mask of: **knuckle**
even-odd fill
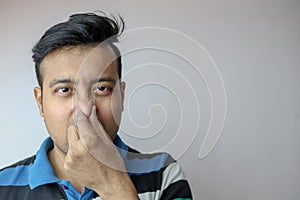
[[[79,154],[73,150],[71,150],[69,149],[65,162],[66,163],[70,165],[72,165],[76,163],[80,160],[80,154]]]

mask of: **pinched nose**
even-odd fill
[[[90,99],[81,99],[77,101],[76,104],[77,104],[76,107],[80,109],[87,117],[91,115],[93,103],[94,102]]]

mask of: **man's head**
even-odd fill
[[[74,117],[76,109],[79,109],[88,117],[91,113],[92,106],[95,105],[98,119],[110,137],[114,137],[119,127],[123,105],[125,82],[120,82],[121,74],[121,60],[119,51],[113,43],[118,41],[117,37],[123,29],[123,21],[121,20],[122,29],[114,18],[111,19],[106,17],[88,13],[89,14],[82,14],[72,15],[68,21],[54,26],[47,30],[40,40],[33,49],[33,58],[35,62],[36,72],[40,88],[36,87],[34,91],[40,114],[44,119],[47,129],[57,148],[66,153],[68,149],[67,134],[67,128],[69,123]]]
[[[122,66],[120,53],[118,49],[114,44],[118,42],[118,37],[122,32],[124,28],[124,23],[123,19],[119,16],[119,22],[116,17],[109,18],[109,17],[97,15],[93,13],[84,13],[82,14],[77,14],[71,15],[68,21],[57,24],[47,30],[38,42],[32,49],[33,55],[32,57],[35,63],[35,67],[36,75],[39,85],[42,89],[43,83],[43,74],[40,65],[44,58],[50,53],[57,49],[69,47],[89,45],[97,45],[101,43],[106,43],[111,46],[115,53],[118,58],[117,60],[118,64],[118,74],[120,79]]]

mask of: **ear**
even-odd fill
[[[43,109],[42,96],[42,92],[41,88],[37,87],[35,87],[34,90],[34,94],[36,101],[36,102],[38,106],[39,112],[41,117],[44,117]]]
[[[124,111],[124,105],[125,91],[126,84],[123,80],[121,83],[121,91],[122,105],[122,111]]]

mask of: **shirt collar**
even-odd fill
[[[113,141],[116,147],[117,147],[121,150],[128,151],[128,147],[121,139],[118,135],[116,135]]]
[[[29,178],[29,185],[31,189],[33,189],[41,185],[47,184],[50,183],[58,182],[59,180],[56,176],[52,167],[48,159],[47,154],[48,151],[53,148],[53,142],[49,136],[47,139],[45,139],[36,155],[36,158],[31,169],[31,172]]]

